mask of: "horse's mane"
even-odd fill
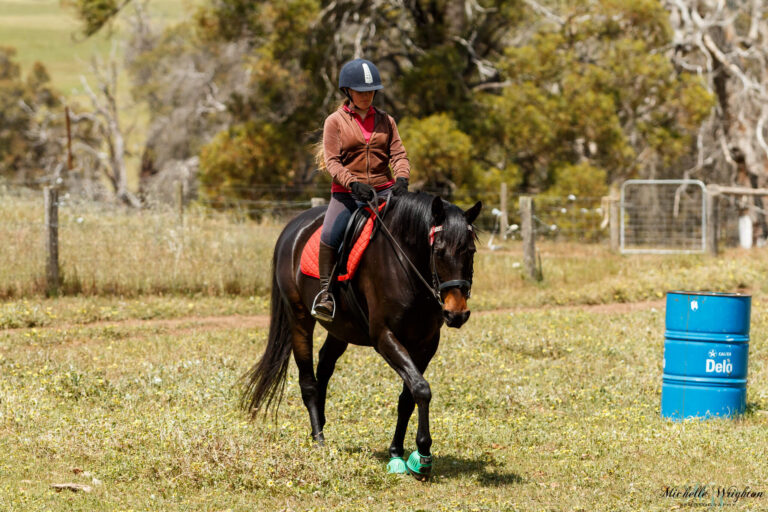
[[[412,247],[428,247],[429,232],[432,225],[432,217],[431,206],[435,196],[424,192],[412,193],[408,192],[393,198],[392,209],[387,215],[389,228],[395,238]],[[448,245],[447,249],[452,252],[466,245],[471,239],[476,237],[475,232],[467,230],[467,223],[463,211],[458,207],[442,199],[446,217],[443,226],[443,232],[442,236]]]

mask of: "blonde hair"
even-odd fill
[[[323,139],[311,145],[313,157],[317,169],[321,172],[328,172],[325,161],[324,148]],[[334,111],[344,106],[348,106],[351,101],[347,98],[334,109]]]
[[[328,172],[325,162],[324,153],[324,148],[323,141],[321,140],[311,145],[313,152],[313,157],[315,164],[317,170],[321,172]]]

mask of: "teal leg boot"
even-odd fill
[[[387,466],[388,473],[399,474],[407,474],[408,470],[406,466],[406,461],[401,457],[392,457],[389,462]]]
[[[417,451],[413,451],[406,464],[407,468],[416,479],[420,481],[425,481],[429,479],[431,472],[433,459],[431,455],[424,456]]]

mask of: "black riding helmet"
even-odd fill
[[[358,58],[344,64],[339,75],[339,88],[356,107],[347,89],[351,89],[358,92],[376,91],[382,89],[383,87],[378,69],[371,61]]]

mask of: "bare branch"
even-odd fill
[[[565,25],[566,20],[560,16],[557,15],[536,1],[534,0],[524,0],[526,4],[538,13],[561,26]]]
[[[478,84],[472,87],[472,90],[477,91],[493,89],[502,89],[510,86],[514,83],[508,80],[501,82],[487,82]]]
[[[756,126],[756,136],[758,143],[763,151],[766,157],[768,157],[768,145],[765,140],[763,131],[765,122],[768,118],[768,108],[764,105],[759,119]]]

